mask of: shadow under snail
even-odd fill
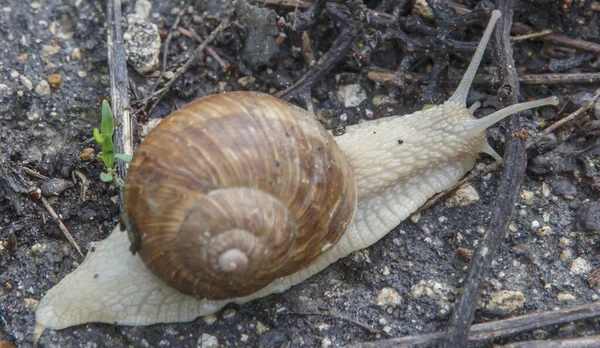
[[[501,159],[486,141],[485,129],[513,113],[545,105],[556,105],[559,101],[554,97],[510,106],[478,120],[466,106],[467,95],[500,11],[494,11],[468,69],[456,91],[444,104],[408,115],[385,118],[347,127],[344,135],[333,137],[306,111],[274,97],[253,92],[235,92],[210,96],[194,101],[171,114],[149,133],[134,155],[125,184],[125,209],[139,244],[139,255],[131,255],[127,234],[117,228],[91,251],[80,266],[51,289],[41,301],[36,313],[36,331],[38,338],[45,328],[58,329],[89,322],[134,325],[189,321],[217,311],[230,302],[242,303],[288,289],[351,253],[369,246],[384,236],[435,194],[453,185],[473,166],[480,151]]]

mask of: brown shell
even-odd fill
[[[257,291],[275,279],[303,269],[341,238],[353,216],[356,204],[355,181],[347,161],[330,134],[306,111],[271,96],[249,92],[232,92],[199,99],[172,113],[150,133],[138,148],[130,165],[125,187],[125,208],[140,241],[140,256],[151,271],[179,291],[199,298],[222,299],[245,296]]]

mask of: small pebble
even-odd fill
[[[392,288],[387,287],[380,290],[376,298],[376,305],[385,310],[389,310],[395,308],[401,304],[402,298],[398,292]]]
[[[47,80],[49,85],[54,88],[59,88],[61,87],[63,82],[62,75],[58,73],[49,75]]]
[[[541,237],[545,237],[549,236],[552,232],[552,228],[549,226],[542,226],[536,231],[537,235]]]
[[[260,335],[269,330],[269,327],[268,327],[260,322],[259,320],[256,324],[256,330],[259,335]]]
[[[330,327],[330,325],[326,323],[318,323],[313,326],[316,328],[320,331],[327,331]]]
[[[327,348],[332,346],[332,342],[330,338],[326,337],[322,339],[321,343],[321,347],[323,348]]]
[[[41,51],[42,55],[51,56],[57,54],[59,51],[60,53],[61,48],[59,45],[53,44],[55,45],[43,45]]]
[[[565,237],[561,237],[559,241],[559,246],[564,249],[565,248],[566,248],[571,245],[571,240]]]
[[[466,206],[474,204],[480,201],[479,195],[476,189],[472,185],[468,184],[464,184],[449,198],[446,200],[445,205],[449,207],[458,206]]]
[[[25,308],[29,310],[33,310],[37,309],[39,302],[40,301],[32,298],[24,298],[24,304]]]
[[[570,273],[573,275],[584,275],[590,272],[591,271],[591,267],[587,260],[581,257],[578,257],[572,261],[570,269]]]
[[[232,308],[230,308],[223,311],[222,316],[225,319],[229,319],[235,316],[236,312],[236,310]]]
[[[20,76],[20,81],[24,88],[25,88],[28,90],[32,90],[33,88],[33,84],[30,79],[29,79],[25,76]]]
[[[561,302],[571,302],[576,300],[576,296],[573,293],[565,291],[563,292],[562,292],[557,295],[557,299]]]
[[[31,251],[35,254],[40,254],[47,250],[47,244],[42,244],[38,243],[36,244],[35,244],[31,247]]]
[[[561,251],[560,257],[561,261],[565,262],[571,259],[573,255],[572,256],[572,251],[568,249]]]
[[[244,76],[240,78],[239,78],[237,82],[244,88],[248,88],[253,84],[255,83],[256,79],[254,76]]]
[[[532,205],[534,203],[535,197],[534,193],[530,191],[524,190],[522,190],[520,196],[524,204],[528,205]]]
[[[551,191],[548,183],[544,182],[542,184],[542,195],[545,197],[549,197],[551,195]]]
[[[50,95],[51,91],[49,83],[45,80],[41,80],[36,87],[35,91],[37,95],[41,96],[45,96]]]
[[[360,105],[367,97],[367,95],[360,84],[351,84],[349,85],[344,85],[340,87],[337,94],[339,99],[343,102],[345,107],[356,107]]]
[[[74,48],[71,53],[71,58],[74,60],[80,60],[82,57],[81,50],[78,48]]]
[[[134,10],[135,14],[142,18],[148,18],[152,9],[152,4],[150,1],[146,0],[137,0],[135,3]]]
[[[42,193],[45,197],[52,196],[58,196],[65,190],[73,186],[72,182],[58,178],[52,178],[47,180],[43,183],[41,187]]]
[[[95,159],[95,152],[93,148],[86,148],[78,155],[78,159],[83,162],[87,162],[92,161]]]
[[[210,314],[203,317],[203,321],[207,324],[210,325],[214,324],[217,320],[217,319],[216,315],[212,314]]]
[[[493,311],[499,311],[513,312],[517,311],[522,310],[524,306],[525,300],[524,294],[520,291],[506,290],[501,290],[492,293],[490,298],[486,305],[486,308]]]
[[[580,208],[578,212],[575,220],[577,228],[581,230],[590,232],[596,231],[596,232],[600,231],[600,203],[594,202],[590,202],[585,204]]]
[[[203,333],[199,339],[197,343],[197,347],[202,348],[218,348],[219,346],[218,340],[216,337],[206,333]]]

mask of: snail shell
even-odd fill
[[[221,299],[245,296],[262,288],[274,279],[294,273],[310,264],[329,247],[336,244],[352,219],[356,206],[356,182],[345,157],[330,134],[306,111],[274,97],[258,93],[234,92],[199,99],[174,112],[154,129],[140,145],[131,163],[125,186],[125,209],[139,241],[141,258],[152,272],[180,292],[200,298]]]

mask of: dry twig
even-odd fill
[[[204,51],[209,44],[215,39],[217,35],[229,26],[229,19],[224,19],[198,47],[194,51],[191,55],[189,55],[185,63],[175,71],[174,77],[167,81],[162,88],[156,91],[151,95],[140,102],[143,106],[150,101],[155,100],[147,114],[151,114],[154,109],[173,84],[175,82],[190,68],[195,61],[204,55]]]
[[[43,202],[42,203],[59,227],[62,232],[77,251],[83,258],[84,256],[79,246],[58,215],[44,196],[39,199]]]
[[[600,316],[600,303],[593,303],[554,311],[550,311],[539,313],[535,313],[501,320],[478,324],[471,326],[469,337],[469,342],[479,342],[530,331],[541,328],[554,325],[558,325],[586,319],[596,318]],[[383,340],[372,342],[364,342],[347,346],[345,347],[359,348],[376,347],[381,348],[386,347],[427,346],[425,347],[435,346],[444,337],[444,332],[439,331],[433,333]]]
[[[520,138],[512,135],[520,129],[520,120],[518,115],[512,115],[507,120],[507,135],[506,150],[504,158],[505,164],[488,228],[471,260],[464,280],[460,297],[449,320],[442,347],[459,347],[466,346],[469,338],[469,330],[474,317],[476,303],[480,296],[485,277],[495,256],[497,250],[502,243],[503,238],[515,209],[515,204],[519,197],[520,188],[525,174],[526,156],[525,149]],[[512,0],[499,0],[497,5],[502,14],[494,33],[500,65],[500,74],[503,86],[509,87],[511,92],[504,101],[505,105],[511,105],[516,103],[520,92],[510,39],[510,30],[512,23],[514,5]]]
[[[504,345],[497,347],[510,348],[592,348],[600,346],[600,334],[595,336],[590,336],[570,339],[550,340],[539,340],[520,342],[512,343]]]
[[[114,137],[115,152],[125,154],[133,155],[133,143],[131,114],[127,89],[128,85],[128,77],[127,73],[125,49],[123,41],[123,36],[121,24],[121,0],[108,1],[107,10],[107,36],[108,58],[110,73],[111,107],[118,126],[115,130]],[[121,161],[117,161],[117,172],[120,178],[125,178],[127,174],[127,163]],[[119,189],[119,208],[122,213],[124,210],[123,190]]]
[[[600,82],[600,73],[562,73],[560,74],[529,74],[523,75],[518,78],[520,83],[527,85],[546,85],[585,84],[596,83]],[[376,82],[384,84],[395,79],[396,73],[388,70],[378,69],[374,69],[368,72],[367,77]],[[408,72],[403,76],[404,80],[425,84],[430,82],[431,76],[427,74]],[[483,75],[478,75],[473,82],[474,85],[486,85],[493,86],[498,84],[499,80],[497,76]],[[452,75],[448,78],[451,83],[457,85],[463,76]]]

